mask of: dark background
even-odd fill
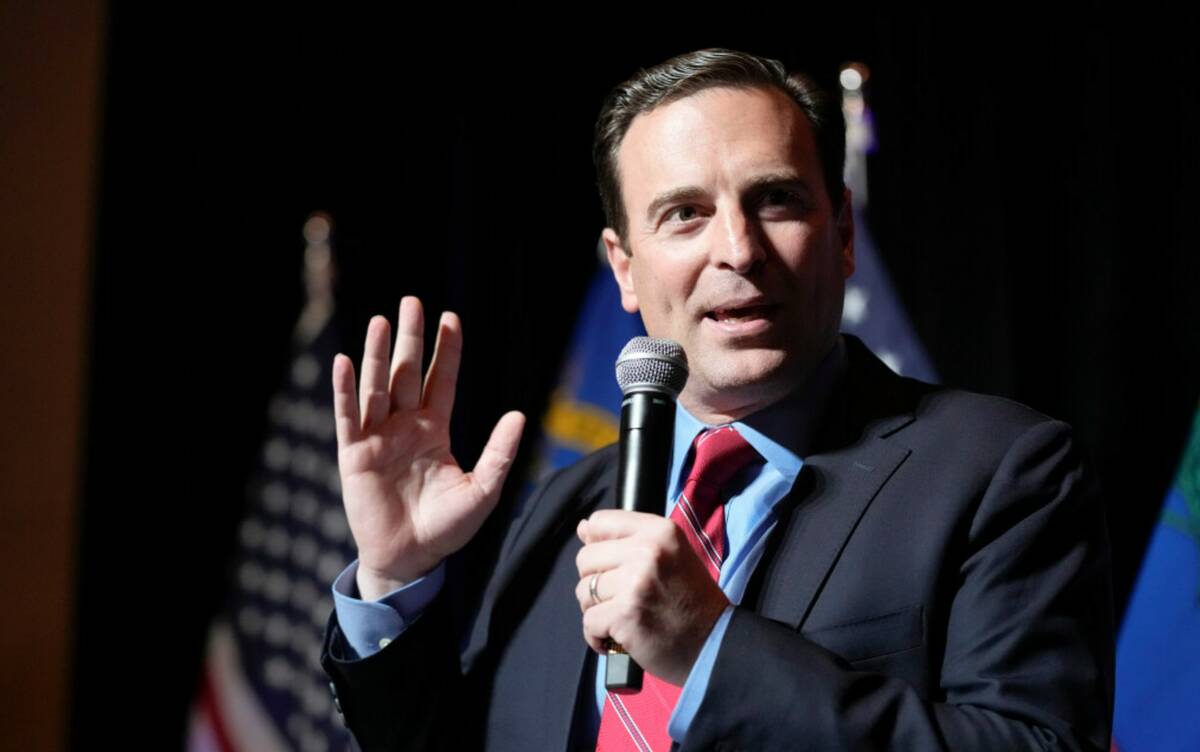
[[[537,419],[553,382],[578,303],[594,268],[594,245],[603,222],[590,161],[591,126],[604,93],[634,71],[686,50],[721,45],[768,55],[832,83],[842,62],[866,62],[879,146],[870,163],[871,229],[920,335],[947,384],[1008,396],[1075,425],[1106,484],[1118,607],[1124,603],[1200,397],[1194,208],[1197,197],[1197,54],[1184,19],[1025,21],[1004,16],[976,24],[942,16],[742,18],[714,33],[652,33],[636,16],[595,22],[595,31],[541,16],[553,31],[515,35],[470,18],[489,34],[417,23],[409,16],[356,18],[300,10],[265,19],[213,13],[156,17],[122,4],[109,13],[94,289],[92,364],[81,535],[73,740],[76,744],[135,725],[142,739],[178,739],[199,670],[207,621],[221,602],[246,477],[258,458],[267,400],[283,376],[291,329],[302,302],[300,227],[311,210],[326,210],[336,221],[340,311],[349,354],[357,360],[369,315],[394,315],[401,294],[419,294],[432,312],[451,307],[463,317],[466,343],[454,429],[456,452],[472,463],[499,414],[515,407]]]

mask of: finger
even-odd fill
[[[606,601],[586,610],[582,616],[582,624],[584,637],[590,647],[596,652],[602,654],[606,653],[605,640],[611,637],[628,649],[629,645],[624,644],[617,636],[612,634],[612,629],[619,629],[619,620],[624,612],[621,606],[610,601]]]
[[[430,411],[433,416],[445,422],[449,421],[455,397],[457,376],[461,358],[462,344],[461,323],[457,315],[451,312],[444,312],[440,318],[434,353],[425,382],[422,398],[422,405]]]
[[[596,510],[589,518],[586,530],[589,543],[628,537],[641,533],[657,529],[661,532],[667,531],[663,523],[674,525],[666,518],[660,515],[616,509]]]
[[[575,594],[582,613],[591,607],[598,604],[598,600],[594,601],[590,594],[590,584],[591,576],[580,580],[575,589]]]
[[[388,381],[388,352],[390,336],[390,325],[387,319],[381,316],[373,316],[369,323],[364,351],[361,376],[362,382],[361,386],[360,401],[363,428],[380,424],[387,418],[389,406],[387,389]]]
[[[575,589],[575,594],[582,612],[605,603],[609,603],[621,593],[623,588],[627,590],[631,585],[624,580],[630,575],[628,571],[619,568],[593,573],[580,579]],[[595,594],[591,593],[593,578],[595,578]]]
[[[633,541],[630,537],[589,543],[580,549],[576,557],[577,570],[580,577],[586,577],[594,573],[603,572],[617,568],[623,563],[636,557],[637,553],[634,549],[643,544]]]
[[[413,410],[420,406],[421,392],[421,364],[423,353],[424,316],[420,299],[407,295],[400,302],[397,324],[397,335],[390,368],[390,403],[392,411]]]
[[[471,473],[471,480],[485,497],[496,498],[508,472],[516,456],[526,417],[518,411],[512,411],[502,416],[495,427],[479,459]]]
[[[605,578],[611,576],[611,572],[596,572],[580,579],[575,589],[575,593],[582,612],[586,612],[587,609],[611,599],[611,594],[607,593],[603,586]],[[593,578],[595,578],[595,596],[592,592],[592,586]]]
[[[361,431],[360,415],[356,396],[354,367],[350,358],[340,353],[335,356],[332,371],[332,376],[334,395],[334,405],[336,432],[339,448],[347,446],[359,438]]]

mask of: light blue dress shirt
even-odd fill
[[[735,605],[739,604],[777,520],[776,508],[791,489],[800,471],[822,408],[845,362],[844,345],[841,336],[805,387],[778,404],[732,424],[765,461],[750,466],[728,485],[738,490],[725,502],[727,555],[720,572],[719,585],[731,604],[716,622],[687,679],[667,730],[674,741],[682,742],[705,693],[718,652]],[[350,647],[359,658],[376,653],[403,632],[431,602],[443,585],[445,565],[439,565],[426,576],[375,601],[360,601],[356,583],[357,560],[335,579],[333,593],[338,621]],[[695,435],[712,426],[702,423],[681,405],[677,407],[669,490],[665,510],[669,515],[685,483],[691,463],[689,450]],[[595,681],[595,713],[586,719],[590,738],[595,738],[606,695],[604,684],[606,657],[598,657]]]

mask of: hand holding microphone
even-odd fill
[[[582,611],[585,637],[592,648],[607,655],[606,687],[612,692],[633,693],[641,688],[643,666],[666,681],[682,686],[712,626],[729,603],[676,524],[662,514],[667,493],[674,429],[675,400],[687,379],[686,355],[677,343],[641,336],[630,341],[617,360],[617,374],[623,393],[617,484],[617,510],[600,510],[579,524],[578,533],[584,544],[576,560],[581,579],[575,591]]]

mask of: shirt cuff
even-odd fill
[[[695,662],[681,691],[676,707],[669,720],[668,733],[675,742],[682,744],[688,730],[706,692],[718,652],[734,610],[734,605],[728,605],[714,625]]]
[[[361,600],[356,581],[358,562],[357,558],[335,580],[332,587],[335,609],[340,628],[354,654],[353,658],[369,657],[385,647],[418,618],[440,591],[444,581],[445,565],[441,563],[427,575],[388,593],[374,601]]]

